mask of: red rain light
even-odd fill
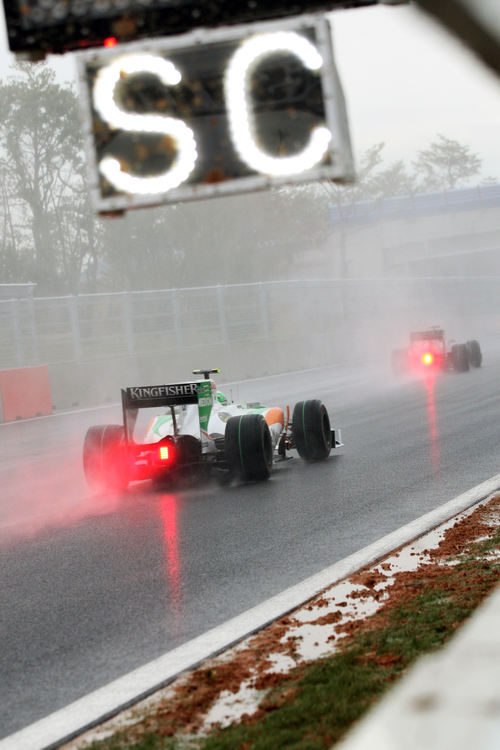
[[[111,48],[116,46],[117,44],[117,38],[113,37],[108,37],[104,40],[103,45],[107,48]]]
[[[432,364],[434,360],[434,358],[432,354],[428,352],[427,352],[422,355],[422,356],[421,360],[424,365],[428,366]]]
[[[168,461],[169,459],[169,447],[165,445],[159,447],[159,459],[162,461]]]

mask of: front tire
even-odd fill
[[[292,418],[292,432],[297,450],[301,458],[308,461],[317,461],[326,459],[330,453],[332,446],[332,440],[330,422],[327,410],[323,403],[318,400],[309,400],[299,402],[295,405]]]
[[[482,365],[482,354],[480,346],[478,340],[471,340],[466,342],[466,346],[468,354],[469,361],[472,366],[478,368]]]
[[[452,346],[451,353],[451,358],[453,369],[458,372],[467,372],[469,369],[469,359],[466,344],[456,344]]]
[[[230,417],[226,425],[224,444],[225,457],[231,475],[235,476],[243,480],[256,481],[268,480],[272,470],[273,450],[271,435],[265,419],[259,414],[246,414],[241,416]]]
[[[122,491],[126,489],[129,483],[129,477],[124,440],[124,428],[120,425],[98,425],[89,428],[85,436],[83,448],[83,466],[86,479],[92,489],[112,491]]]

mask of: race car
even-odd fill
[[[295,403],[291,420],[289,407],[266,406],[258,402],[235,403],[228,400],[210,376],[220,370],[193,370],[193,375],[203,375],[202,380],[147,386],[129,387],[121,390],[123,424],[91,426],[86,432],[83,448],[83,467],[87,481],[92,488],[111,490],[123,490],[133,481],[148,479],[160,484],[167,480],[202,473],[213,473],[223,485],[234,479],[245,481],[260,481],[269,479],[274,462],[286,459],[288,451],[295,449],[303,460],[312,462],[327,459],[332,449],[342,446],[340,431],[331,428],[328,412],[321,400],[313,399]]]
[[[395,375],[410,373],[426,373],[453,370],[459,372],[466,372],[471,367],[480,367],[482,363],[482,354],[480,346],[477,340],[471,340],[461,344],[450,341],[448,346],[446,343],[444,330],[437,326],[424,330],[411,332],[409,346],[404,349],[400,349],[392,351],[392,369]]]

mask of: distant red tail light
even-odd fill
[[[106,48],[111,48],[116,46],[117,44],[117,38],[113,37],[107,37],[104,41],[103,43]]]
[[[434,357],[433,356],[430,352],[427,352],[422,355],[421,359],[422,363],[426,366],[428,366],[432,365],[434,361]]]

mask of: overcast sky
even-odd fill
[[[458,40],[413,6],[379,7],[345,10],[332,13],[337,61],[346,97],[355,154],[379,142],[386,143],[385,154],[388,161],[403,160],[411,162],[419,150],[429,145],[439,133],[467,145],[483,159],[482,176],[493,176],[500,182],[500,79],[491,72]]]
[[[384,153],[387,163],[403,158],[409,165],[419,150],[428,146],[439,133],[469,146],[483,161],[482,177],[492,176],[500,182],[500,80],[455,38],[412,6],[378,7],[336,11],[332,14],[336,57],[346,97],[355,157],[374,144],[384,142],[386,146]],[[75,80],[75,67],[71,55],[49,57],[61,80]],[[4,80],[14,59],[8,51],[3,16],[0,43],[0,74]]]

